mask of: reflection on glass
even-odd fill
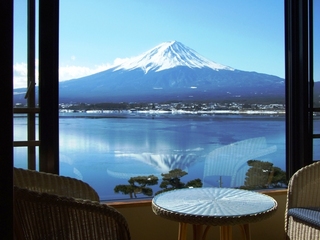
[[[265,137],[260,137],[258,138],[253,138],[240,141],[227,145],[210,152],[206,158],[204,168],[204,182],[207,186],[224,187],[239,187],[244,185],[245,181],[246,172],[248,171],[249,167],[247,163],[250,160],[256,160],[269,154],[274,153],[277,149],[276,145],[268,146]]]
[[[167,114],[136,116],[111,117],[107,114],[96,114],[94,109],[90,118],[85,111],[81,117],[75,111],[66,116],[60,112],[60,174],[80,179],[95,187],[101,199],[112,199],[119,198],[113,191],[115,185],[126,184],[131,177],[152,175],[159,176],[174,169],[180,169],[187,172],[185,182],[199,178],[216,183],[219,181],[219,186],[240,186],[244,184],[245,175],[249,167],[247,161],[257,159],[270,162],[285,170],[284,114],[279,115],[272,111],[269,115],[229,115],[229,108],[225,115],[203,114],[182,114],[178,116]],[[165,2],[132,3],[123,4],[117,1],[95,4],[71,1],[61,1],[60,21],[60,63],[59,80],[75,79],[108,69],[113,63],[119,62],[136,55],[164,41],[178,40],[197,50],[211,60],[245,71],[254,71],[283,77],[284,73],[283,42],[283,3],[276,0],[259,1],[259,5],[244,1],[230,4],[223,1],[188,2],[182,10],[179,3],[173,3],[169,9]],[[223,110],[228,107],[239,112],[240,106],[237,101],[242,99],[237,93],[231,101],[217,103],[206,103],[208,107],[218,105]],[[15,140],[26,140],[26,125],[18,120],[15,123]],[[243,99],[244,106],[256,114],[259,110],[257,101]],[[20,78],[25,79],[25,71],[20,71],[15,74],[15,85]],[[26,51],[17,51],[15,62],[25,61],[20,53]],[[192,109],[198,104],[192,102],[193,94],[186,103]],[[16,157],[25,161],[26,155],[18,151]],[[17,13],[15,22],[25,18],[25,10],[23,15]],[[16,46],[24,38],[15,38]],[[65,103],[66,111],[74,103]],[[192,91],[196,89],[193,83],[189,86]],[[201,76],[197,81],[203,80],[207,76]],[[271,110],[277,109],[276,103]],[[179,102],[180,107],[186,104]],[[69,11],[71,5],[74,11]],[[176,80],[170,84],[175,85]]]
[[[190,153],[182,154],[160,154],[144,153],[136,154],[138,153],[130,154],[122,154],[118,153],[115,155],[116,157],[132,159],[132,161],[139,161],[146,164],[151,166],[157,172],[153,175],[160,175],[161,173],[165,173],[177,168],[182,170],[187,169],[194,163],[195,163],[198,157],[200,157],[195,154]],[[117,175],[128,179],[128,177],[134,177],[132,176],[142,175],[137,172],[133,173],[134,169],[131,169],[132,173],[128,173],[124,175],[124,173]],[[108,173],[111,175],[116,176],[116,175],[112,170],[108,169]]]

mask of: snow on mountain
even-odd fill
[[[153,71],[157,72],[179,66],[186,66],[190,68],[202,68],[207,67],[217,71],[220,70],[229,70],[233,71],[234,69],[230,67],[211,61],[202,56],[192,49],[188,47],[177,41],[170,41],[162,43],[148,51],[138,56],[132,58],[119,65],[114,67],[114,71],[121,70],[132,70],[140,68],[146,73]]]

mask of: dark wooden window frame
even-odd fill
[[[297,170],[303,166],[312,163],[312,139],[317,136],[313,135],[312,121],[313,105],[312,97],[313,81],[312,30],[312,0],[284,0],[285,8],[285,36],[286,104],[286,153],[287,173],[289,178]],[[59,153],[58,76],[59,24],[59,0],[46,1],[39,0],[39,110],[39,133],[40,171],[59,173]],[[0,72],[1,85],[0,92],[0,100],[2,104],[0,134],[1,145],[0,152],[0,169],[2,198],[1,203],[1,234],[6,239],[12,239],[13,233],[12,226],[12,178],[13,156],[13,29],[13,0],[0,1],[0,29],[1,33],[0,44],[0,56],[2,68]]]
[[[313,162],[313,139],[315,136],[313,133],[313,84],[314,86],[313,77],[313,0],[285,0],[285,68],[286,90],[286,169],[287,177],[290,178],[292,174],[302,167]]]

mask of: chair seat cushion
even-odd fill
[[[311,225],[317,228],[320,228],[320,208],[312,207],[308,207],[310,208],[293,208],[288,210],[288,216],[291,216],[303,222],[308,225]]]

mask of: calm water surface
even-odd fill
[[[203,116],[161,115],[153,116],[149,115],[112,117],[106,114],[86,115],[82,117],[78,114],[61,114],[60,121],[60,156],[61,174],[75,177],[89,183],[96,189],[102,199],[110,200],[123,198],[127,199],[128,195],[115,194],[113,190],[117,184],[127,184],[128,178],[136,176],[146,176],[152,174],[157,175],[161,180],[161,173],[167,173],[170,169],[179,168],[189,173],[180,180],[184,182],[197,178],[203,179],[206,166],[205,161],[217,162],[215,169],[228,174],[229,169],[222,169],[221,162],[235,165],[241,161],[246,161],[252,158],[263,161],[268,161],[285,170],[285,124],[284,117],[227,115]],[[26,135],[26,118],[15,118],[15,140],[22,140]],[[26,167],[26,148],[17,148],[15,152],[15,166]],[[263,146],[255,139],[264,140]],[[240,142],[247,139],[254,139],[247,142]],[[245,156],[240,158],[240,154]]]

